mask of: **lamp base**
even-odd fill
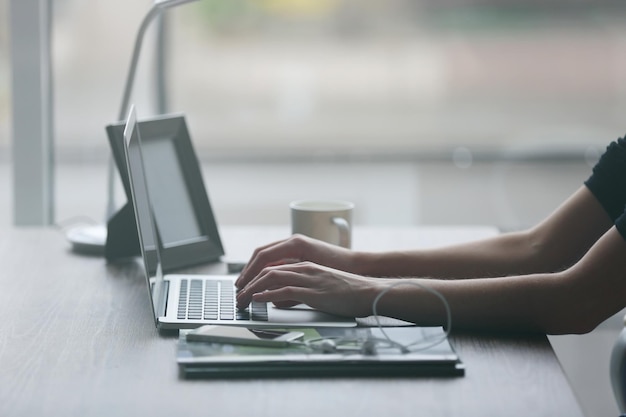
[[[67,232],[66,237],[72,246],[72,251],[81,254],[96,255],[103,256],[105,251],[105,246],[107,238],[107,229],[106,225],[95,225],[93,226],[84,226],[72,228]]]

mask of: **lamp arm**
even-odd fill
[[[137,33],[131,61],[128,72],[120,110],[118,116],[118,120],[121,121],[125,120],[127,115],[130,99],[133,87],[144,36],[146,31],[152,20],[160,14],[164,10],[156,2],[144,17]]]
[[[161,14],[165,9],[192,2],[198,0],[156,0],[142,21],[137,33],[130,65],[128,72],[121,105],[118,116],[118,121],[122,121],[126,119],[129,108],[130,99],[133,88],[138,62],[145,33],[152,20]],[[108,166],[108,195],[106,211],[106,216],[107,220],[112,216],[115,211],[115,169],[113,155],[110,154]]]
[[[129,105],[132,92],[140,54],[145,33],[152,20],[158,16],[164,9],[157,3],[155,2],[142,21],[137,33],[135,43],[127,76],[121,105],[118,116],[119,121],[125,120]],[[113,215],[116,209],[115,198],[115,169],[113,155],[110,155],[108,164],[107,199],[106,216],[107,220]]]

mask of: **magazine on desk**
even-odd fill
[[[311,377],[363,376],[463,376],[465,367],[445,336],[444,330],[440,327],[385,327],[385,333],[397,344],[393,345],[386,342],[385,335],[377,328],[316,328],[296,329],[304,334],[300,342],[275,347],[194,341],[186,336],[194,330],[181,330],[177,346],[177,361],[182,377],[187,378]],[[374,344],[362,345],[367,340],[377,340]],[[405,351],[399,345],[410,346]],[[327,348],[329,342],[332,349]]]

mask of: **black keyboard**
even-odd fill
[[[235,301],[236,291],[231,280],[219,280],[185,279],[181,281],[177,317],[179,319],[202,320],[221,320],[228,321],[245,320],[268,321],[267,304],[263,303],[252,302],[249,307],[244,310],[237,310]]]

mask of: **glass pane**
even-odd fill
[[[219,150],[238,150],[260,154],[308,151],[405,153],[448,152],[460,146],[484,152],[533,147],[585,152],[590,144],[600,146],[623,132],[624,84],[622,74],[626,62],[621,50],[624,37],[624,2],[519,1],[311,0],[241,0],[229,1],[205,1],[174,14],[170,64],[172,108],[188,112],[200,147]]]
[[[621,116],[625,110],[623,70],[626,65],[622,49],[626,32],[623,15],[626,3],[615,0],[592,1],[378,0],[206,0],[169,10],[167,76],[170,110],[186,112],[200,154],[218,151],[259,155],[297,152],[342,152],[405,153],[450,152],[461,145],[475,152],[550,145],[560,150],[585,151],[589,145],[602,146],[622,131]],[[117,118],[135,33],[151,2],[65,0],[55,2],[54,44],[57,142],[60,155],[101,158],[107,146],[103,126]],[[154,30],[147,34],[133,97],[140,116],[155,113],[155,97],[153,85]],[[0,106],[0,118],[7,119],[8,105]],[[0,140],[7,143],[6,124],[2,124]],[[6,76],[0,94],[6,104]]]
[[[185,112],[198,155],[205,161],[247,161],[253,158],[272,162],[284,155],[284,169],[302,170],[301,160],[384,162],[410,174],[386,181],[404,185],[389,189],[389,199],[407,196],[407,220],[413,222],[441,222],[454,218],[440,206],[458,207],[463,192],[448,192],[441,201],[442,182],[428,173],[446,173],[449,187],[472,190],[468,168],[472,166],[483,195],[492,193],[500,204],[474,198],[475,207],[457,222],[492,221],[517,227],[542,217],[561,200],[561,196],[524,219],[509,210],[512,172],[523,171],[529,178],[540,171],[534,165],[492,169],[488,164],[477,168],[477,162],[501,157],[578,158],[576,175],[556,174],[560,167],[546,166],[555,185],[567,195],[589,173],[589,166],[608,142],[623,133],[622,117],[626,109],[624,72],[626,61],[624,51],[626,2],[615,0],[582,1],[454,0],[203,0],[168,11],[167,84],[170,111]],[[64,166],[57,179],[57,214],[62,219],[76,213],[101,218],[106,204],[106,166],[108,147],[104,127],[117,119],[136,31],[152,1],[103,0],[99,1],[58,0],[54,2],[54,40],[55,118],[57,161]],[[154,71],[154,24],[147,33],[132,99],[140,117],[155,114]],[[231,186],[240,187],[243,183],[232,184],[223,174],[227,167],[213,165],[207,181],[210,194],[217,197],[218,218],[237,223],[241,208]],[[0,148],[9,149],[10,123],[7,25],[0,25]],[[277,192],[258,185],[259,173],[246,176],[249,186],[266,198]],[[256,207],[253,211],[278,220],[283,200],[270,207]],[[0,18],[6,22],[8,1],[0,0]],[[431,171],[423,160],[445,162]],[[376,167],[358,166],[375,178]],[[84,189],[92,190],[94,197],[81,198]],[[300,188],[296,185],[283,199],[287,200]],[[537,174],[534,180],[550,189],[546,182]]]
[[[3,149],[0,153],[0,162],[5,162],[8,157],[8,153],[7,149],[9,145],[10,93],[9,84],[10,86],[9,60],[10,50],[9,52],[8,25],[8,0],[0,0],[0,149]]]

